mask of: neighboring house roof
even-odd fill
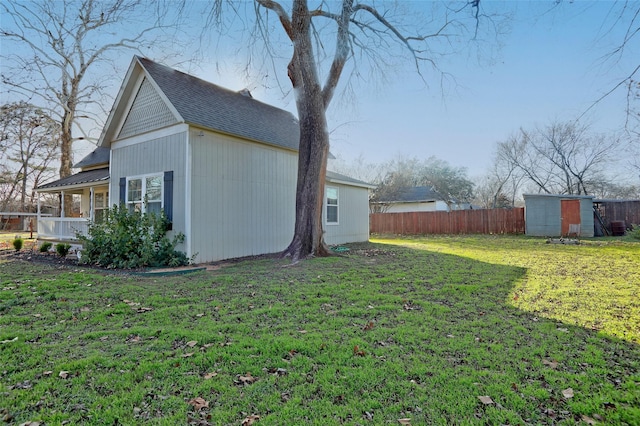
[[[103,147],[99,147],[85,157],[73,166],[75,168],[84,168],[98,165],[103,164],[108,164],[110,159],[110,149]]]
[[[354,186],[365,187],[371,189],[375,188],[376,186],[357,179],[355,179],[339,173],[327,170],[326,173],[326,178],[331,182],[345,184]]]
[[[223,132],[229,134],[290,149],[297,150],[299,143],[299,124],[294,115],[289,112],[255,100],[243,91],[235,92],[144,58],[135,57],[152,81],[176,110],[184,122],[193,125]]]
[[[401,193],[383,199],[379,199],[374,202],[378,203],[407,203],[426,202],[442,200],[442,197],[429,186],[417,186],[404,189]]]
[[[83,184],[103,181],[106,182],[109,180],[109,169],[106,167],[87,171],[83,171],[73,175],[39,186],[37,190],[51,189],[55,188],[66,187]]]

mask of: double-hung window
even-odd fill
[[[96,192],[94,195],[94,222],[99,223],[103,222],[107,212],[108,208],[108,200],[109,192]]]
[[[162,208],[163,194],[163,174],[156,174],[138,177],[127,178],[126,196],[126,203],[127,207],[130,212],[137,211],[144,213],[160,213]]]
[[[332,187],[328,186],[326,189],[326,223],[331,224],[338,225],[338,205],[339,193],[337,187]]]

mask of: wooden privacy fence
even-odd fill
[[[524,234],[525,228],[524,208],[506,209],[459,210],[448,212],[416,212],[394,213],[370,213],[370,232],[380,234],[397,234],[408,235],[431,234]]]
[[[625,225],[628,227],[633,224],[640,224],[640,201],[616,201],[612,200],[608,201],[597,202],[596,205],[599,205],[599,212],[604,221],[605,225],[610,229],[612,221],[625,221]]]

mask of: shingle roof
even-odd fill
[[[186,123],[290,149],[297,150],[299,145],[299,129],[297,120],[291,113],[263,103],[241,93],[232,91],[144,58],[137,57],[139,62]]]
[[[67,177],[42,185],[37,188],[38,190],[68,186],[94,182],[107,181],[109,180],[109,167],[86,171],[83,171]]]
[[[74,165],[74,168],[81,168],[93,166],[101,164],[105,164],[109,163],[110,157],[110,149],[103,147],[98,147],[96,149]]]
[[[380,199],[376,202],[410,202],[433,201],[440,200],[443,198],[437,194],[431,187],[427,186],[418,186],[416,187],[410,187],[405,189],[400,193],[386,199]]]
[[[331,181],[339,181],[343,183],[351,184],[355,186],[361,186],[371,188],[375,188],[375,186],[360,180],[352,178],[348,176],[335,172],[327,170],[326,173],[326,178]]]

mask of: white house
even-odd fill
[[[198,262],[203,262],[282,251],[292,239],[295,219],[295,193],[297,173],[299,132],[297,119],[290,113],[255,100],[248,91],[234,92],[144,58],[134,57],[109,115],[95,151],[76,165],[82,169],[75,175],[39,187],[38,192],[81,193],[83,218],[41,218],[38,222],[39,238],[71,239],[77,230],[84,232],[88,220],[99,220],[104,208],[118,203],[144,211],[165,211],[172,224],[172,232],[183,232],[186,241],[180,249]],[[369,236],[368,195],[370,184],[327,171],[323,221],[327,244],[367,241]]]
[[[471,204],[467,202],[450,201],[450,206],[446,203],[441,195],[428,186],[418,186],[406,188],[400,192],[371,202],[371,212],[395,213],[414,212],[428,212],[471,209]]]

